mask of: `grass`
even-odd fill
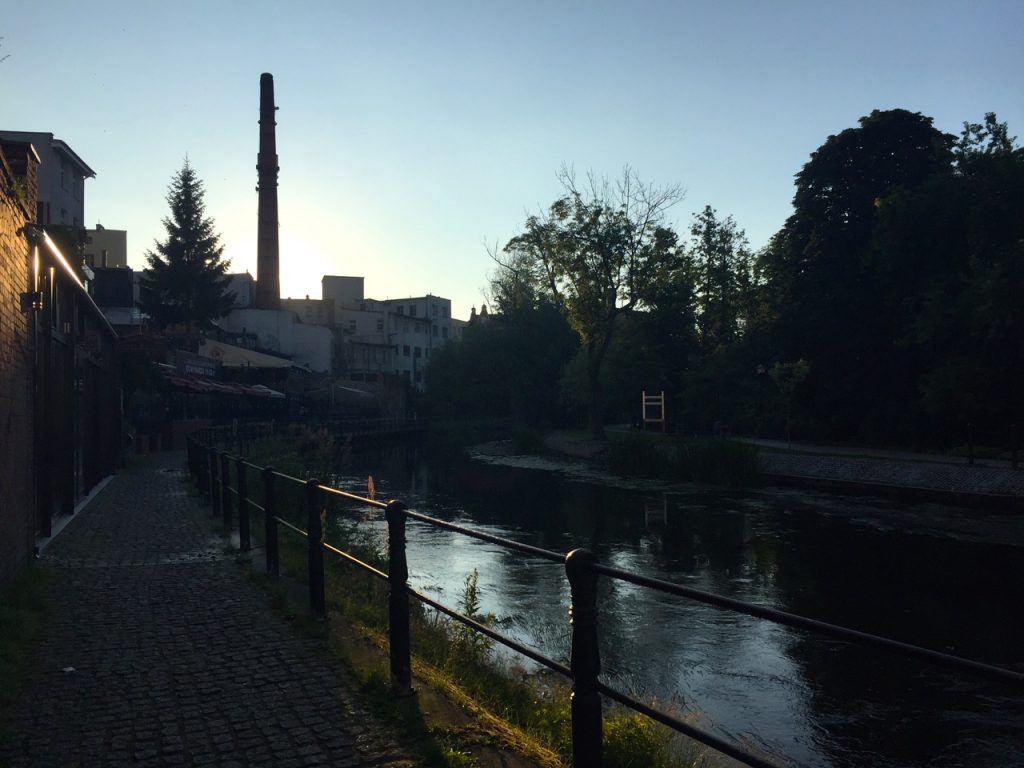
[[[50,617],[52,589],[56,578],[52,571],[38,564],[24,570],[0,595],[0,690],[0,722],[6,719],[4,715],[13,704],[24,685],[31,667],[31,653],[33,646],[44,630]]]

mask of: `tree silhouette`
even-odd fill
[[[651,288],[665,281],[681,262],[676,233],[663,224],[666,211],[683,196],[678,185],[659,188],[644,183],[627,167],[615,184],[591,175],[585,188],[578,187],[571,171],[563,170],[559,176],[566,193],[552,204],[546,213],[528,218],[523,233],[511,239],[503,249],[510,264],[532,263],[554,301],[579,336],[585,357],[589,427],[595,436],[603,436],[602,421],[603,398],[601,372],[620,314],[649,305]]]
[[[181,169],[172,180],[166,197],[172,213],[162,221],[167,232],[166,241],[155,243],[155,250],[147,251],[146,256],[149,265],[142,278],[140,307],[156,328],[184,324],[190,338],[194,327],[210,327],[211,321],[227,314],[233,305],[234,294],[227,291],[229,280],[225,275],[230,263],[222,259],[223,248],[214,229],[214,222],[205,216],[204,188],[187,157]]]

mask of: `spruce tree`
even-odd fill
[[[186,157],[181,169],[171,181],[166,198],[172,212],[162,220],[168,234],[165,241],[155,243],[155,249],[145,253],[148,265],[141,282],[140,307],[155,327],[160,329],[177,324],[184,324],[190,337],[193,328],[208,328],[213,320],[227,314],[232,309],[234,294],[228,292],[229,279],[225,276],[230,263],[222,259],[223,248],[215,231],[213,220],[205,216],[204,191],[202,183]]]

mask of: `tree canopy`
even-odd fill
[[[565,192],[545,213],[527,218],[523,233],[511,239],[503,249],[510,269],[535,271],[549,295],[580,337],[585,358],[589,425],[594,434],[602,434],[601,370],[615,331],[616,321],[621,314],[650,303],[652,288],[666,281],[680,263],[676,234],[664,224],[665,212],[683,196],[678,186],[655,187],[641,181],[628,167],[614,184],[590,175],[587,186],[580,188],[572,174],[565,170],[559,175]]]
[[[990,112],[979,122],[965,122],[959,138],[939,131],[928,116],[898,109],[874,112],[822,142],[796,176],[792,214],[762,250],[752,255],[740,227],[707,205],[693,217],[686,243],[679,243],[664,214],[680,195],[678,188],[652,189],[627,171],[614,186],[591,178],[583,190],[564,173],[565,193],[544,212],[531,218],[500,254],[503,266],[492,286],[500,318],[530,317],[542,307],[556,308],[580,340],[577,352],[568,344],[546,362],[543,387],[529,388],[530,368],[518,368],[514,392],[544,399],[544,413],[575,416],[585,406],[592,429],[604,418],[635,421],[641,389],[667,392],[670,419],[685,431],[708,431],[717,425],[739,433],[935,448],[961,445],[968,435],[1007,448],[1019,441],[1024,422],[1024,168],[1024,153],[1006,125]],[[519,323],[519,360],[539,337]],[[554,371],[561,365],[562,410],[552,406]],[[461,362],[463,371],[483,368],[468,357]],[[480,354],[497,343],[496,335],[480,345]]]
[[[229,313],[235,296],[228,292],[229,279],[225,276],[230,263],[222,258],[223,248],[215,231],[213,219],[206,217],[203,185],[187,158],[170,183],[167,196],[170,214],[162,220],[168,236],[163,242],[155,242],[155,249],[146,252],[148,267],[142,276],[140,307],[156,328],[164,328],[177,324],[185,324],[190,332],[193,327],[208,327],[212,321]]]

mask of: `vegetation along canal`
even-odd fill
[[[379,498],[399,498],[421,512],[556,551],[590,547],[605,564],[1002,666],[1024,669],[1024,624],[1011,616],[1024,602],[1020,564],[1024,549],[1024,526],[1019,518],[931,505],[908,505],[876,499],[773,489],[737,492],[693,486],[623,488],[548,471],[464,461],[439,466],[409,447],[360,458],[333,481],[341,487],[355,487],[373,474]],[[908,766],[1013,765],[1024,752],[1024,699],[997,684],[634,587],[602,579],[599,602],[603,676],[607,683],[666,703],[687,718],[774,755],[786,755],[808,766]],[[467,574],[478,571],[482,610],[495,614],[503,630],[561,660],[568,658],[568,590],[562,567],[413,522],[407,538],[411,584],[457,608]],[[379,544],[384,540],[383,519],[369,513],[358,527]]]

